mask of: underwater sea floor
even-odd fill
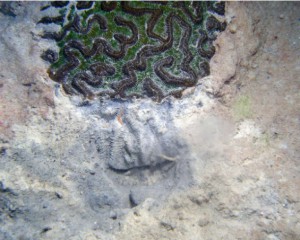
[[[54,40],[41,38],[41,28],[38,23],[43,16],[40,10],[45,4],[37,2],[14,2],[9,4],[0,2],[0,233],[0,239],[82,239],[86,240],[103,239],[176,239],[180,240],[209,239],[300,239],[299,205],[300,193],[300,138],[300,97],[299,93],[300,85],[300,4],[296,2],[226,2],[225,9],[226,29],[220,32],[213,42],[215,53],[209,60],[210,74],[198,75],[198,79],[186,88],[180,88],[181,95],[163,94],[151,85],[150,97],[122,98],[123,93],[114,89],[121,98],[92,98],[75,84],[75,94],[70,94],[59,84],[49,77],[50,63],[41,58],[46,49],[58,49]],[[166,64],[156,65],[161,75]],[[170,89],[159,85],[164,92]],[[179,78],[169,78],[178,81],[173,87],[178,85]]]

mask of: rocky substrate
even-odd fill
[[[69,96],[49,78],[47,71],[49,64],[40,57],[45,50],[56,45],[53,41],[43,39],[37,23],[41,18],[40,8],[42,3],[16,2],[10,4],[0,2],[0,163],[0,239],[181,239],[300,239],[299,205],[300,193],[299,155],[300,67],[300,22],[299,17],[300,4],[296,2],[226,2],[225,16],[228,26],[214,42],[216,52],[210,63],[210,75],[199,80],[198,84],[184,91],[181,99],[167,97],[160,104],[148,99],[114,100],[87,100],[77,96]]]

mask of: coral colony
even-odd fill
[[[138,98],[149,97],[158,102],[170,95],[180,99],[183,90],[196,84],[198,79],[209,74],[209,61],[215,53],[213,43],[219,32],[225,30],[226,24],[221,22],[217,18],[224,15],[225,4],[221,2],[162,2],[53,2],[40,10],[46,15],[38,22],[49,26],[55,24],[62,26],[59,31],[44,31],[43,38],[56,40],[60,52],[49,49],[43,53],[42,58],[50,62],[49,77],[60,84],[67,94],[74,95],[81,95],[87,98],[106,96],[125,99],[134,97]],[[56,11],[58,15],[49,17],[47,13]]]

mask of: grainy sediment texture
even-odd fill
[[[142,99],[126,101],[82,101],[81,97],[65,95],[47,75],[48,64],[39,57],[44,50],[55,46],[53,42],[41,38],[36,24],[40,19],[40,3],[1,4],[0,21],[0,164],[0,239],[188,239],[300,239],[299,205],[300,193],[299,153],[300,71],[300,28],[299,3],[287,2],[227,3],[225,15],[228,25],[215,42],[216,52],[210,63],[211,75],[202,79],[200,84],[186,90],[182,99],[167,98],[158,104],[149,99]]]

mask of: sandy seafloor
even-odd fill
[[[229,27],[215,40],[216,53],[211,61],[211,75],[198,81],[202,83],[187,91],[181,100],[170,99],[159,105],[150,100],[138,100],[129,102],[105,101],[95,101],[86,106],[80,106],[79,98],[70,98],[57,88],[47,73],[48,64],[40,58],[41,52],[53,44],[38,37],[37,23],[40,3],[23,2],[14,7],[14,17],[0,13],[0,222],[0,239],[70,239],[74,240],[115,239],[144,239],[213,240],[217,239],[292,240],[300,239],[300,66],[300,2],[226,2],[226,19]],[[152,170],[143,170],[126,174],[114,173],[107,166],[109,159],[124,155],[124,142],[130,143],[132,152],[139,152],[146,163],[151,158],[167,160],[169,166],[162,168],[159,164]],[[134,140],[139,139],[138,146]]]

